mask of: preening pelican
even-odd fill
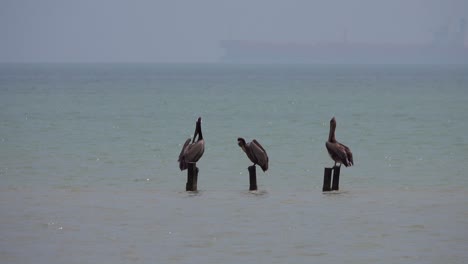
[[[204,148],[205,142],[203,138],[201,127],[201,117],[199,117],[196,123],[196,126],[192,142],[190,142],[190,138],[187,139],[179,155],[178,161],[179,163],[179,167],[181,171],[187,169],[187,162],[197,162],[202,156],[204,152]],[[198,140],[195,143],[195,139],[198,134]]]
[[[252,142],[246,143],[246,141],[242,138],[238,138],[238,144],[247,155],[247,156],[254,164],[254,165],[258,164],[262,169],[264,172],[268,170],[268,165],[269,159],[267,154],[265,150],[257,140],[253,139]]]
[[[353,160],[353,156],[351,150],[346,146],[336,141],[335,135],[336,123],[335,117],[333,117],[330,121],[330,128],[328,141],[326,143],[326,147],[331,158],[335,161],[335,166],[334,164],[335,167],[337,163],[344,164],[346,167],[351,166],[354,164]]]

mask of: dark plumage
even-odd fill
[[[179,155],[178,161],[179,163],[179,167],[181,171],[187,169],[187,162],[197,162],[202,156],[204,152],[204,148],[205,142],[203,138],[201,127],[201,117],[199,117],[196,123],[196,126],[193,138],[190,144],[190,138],[187,139]],[[195,143],[195,139],[198,134],[198,140]]]
[[[345,165],[346,167],[354,165],[352,152],[351,151],[348,147],[336,141],[335,135],[336,123],[335,117],[333,117],[330,121],[330,129],[328,141],[326,143],[326,147],[331,158],[335,161],[335,167],[337,163],[338,163]]]
[[[268,165],[269,159],[267,154],[265,150],[257,140],[253,139],[252,142],[246,143],[246,141],[242,138],[238,138],[238,144],[247,155],[247,156],[254,164],[254,165],[258,164],[262,169],[264,172],[268,170]]]

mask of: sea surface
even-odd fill
[[[468,263],[468,66],[446,65],[241,65],[219,64],[0,64],[0,263],[317,263]],[[322,194],[323,168],[334,165],[325,148],[330,120],[334,115],[337,121],[336,139],[350,147],[354,155],[355,167],[341,167],[340,191]],[[186,174],[178,169],[177,157],[185,140],[193,135],[196,120],[200,115],[206,145],[205,152],[199,163],[198,192],[185,192]],[[270,169],[265,173],[257,169],[258,191],[250,192],[247,167],[252,165],[237,144],[237,137],[259,140],[270,156]]]

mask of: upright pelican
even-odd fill
[[[179,163],[179,167],[181,171],[187,169],[187,162],[197,162],[202,156],[204,152],[204,148],[205,142],[203,138],[201,127],[201,117],[199,117],[196,123],[196,126],[193,138],[190,144],[190,138],[187,139],[179,155],[178,161]],[[198,140],[195,143],[195,139],[198,134]]]
[[[351,150],[346,146],[336,141],[335,135],[336,123],[335,117],[333,117],[330,121],[330,129],[328,141],[326,143],[326,147],[331,158],[335,161],[335,166],[334,164],[335,167],[337,163],[344,164],[346,167],[351,166],[354,164],[353,160],[353,156]]]
[[[247,157],[254,163],[254,167],[257,164],[261,167],[264,172],[268,170],[268,165],[269,159],[267,154],[265,150],[257,140],[253,139],[252,142],[246,143],[246,141],[242,138],[238,138],[238,144],[247,155]]]

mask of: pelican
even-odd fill
[[[178,161],[179,163],[179,167],[181,171],[187,169],[187,162],[197,162],[202,156],[204,152],[204,148],[205,142],[203,138],[201,127],[201,117],[199,117],[196,123],[196,126],[192,142],[190,142],[190,138],[187,139],[179,155]],[[195,143],[195,139],[198,134],[198,140]]]
[[[336,141],[335,135],[336,123],[335,117],[333,117],[330,121],[330,129],[328,141],[326,143],[326,147],[331,158],[335,161],[335,166],[334,164],[335,167],[337,163],[344,164],[346,167],[351,166],[354,164],[353,160],[353,156],[351,150],[346,146]]]
[[[254,166],[258,164],[262,169],[264,172],[268,170],[268,165],[269,159],[267,154],[265,150],[257,140],[253,139],[252,142],[246,143],[246,141],[242,138],[238,138],[238,144],[246,154],[249,159],[254,163]]]

